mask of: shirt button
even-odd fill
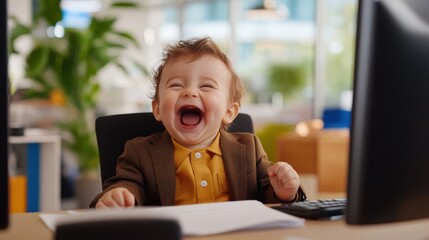
[[[198,159],[202,157],[200,156],[202,156],[200,152],[196,152],[195,155],[195,157]]]
[[[206,187],[208,184],[206,180],[202,180],[200,183],[202,187]]]

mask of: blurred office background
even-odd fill
[[[357,1],[351,0],[135,0],[136,8],[109,8],[111,0],[62,0],[63,16],[60,25],[66,28],[86,29],[92,16],[117,16],[116,28],[132,33],[140,46],[127,48],[123,53],[141,63],[149,72],[159,63],[163,46],[167,43],[192,37],[211,36],[229,56],[246,87],[246,94],[241,111],[251,115],[271,161],[287,161],[277,147],[280,132],[299,134],[293,137],[308,137],[310,132],[325,129],[348,129],[348,115],[351,108]],[[97,76],[100,92],[96,100],[95,117],[110,114],[150,111],[152,87],[149,76],[130,65],[125,67],[129,73],[125,74],[110,66],[104,68]],[[28,37],[23,37],[15,43],[21,54],[11,54],[9,63],[12,98],[10,108],[12,125],[32,129],[49,130],[55,128],[55,123],[64,118],[62,107],[49,101],[26,100],[20,94],[34,85],[26,76],[26,55],[34,45]],[[24,23],[31,24],[38,0],[8,0],[9,14]],[[62,174],[72,178],[80,172],[77,162],[63,151],[61,157]],[[66,192],[67,187],[74,188],[65,184],[61,189],[63,198],[74,197],[74,191]],[[316,152],[319,136],[314,136],[309,148]],[[316,173],[317,169],[304,167],[300,174]],[[307,158],[315,165],[319,152]],[[14,22],[10,21],[10,28],[14,28]],[[53,34],[52,38],[62,38]],[[308,186],[311,192],[314,186]]]

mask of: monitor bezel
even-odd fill
[[[9,90],[8,85],[8,60],[7,37],[7,1],[1,1],[0,10],[0,85],[0,149],[0,229],[4,229],[8,227],[9,223],[9,206],[8,161],[8,130],[8,95]]]

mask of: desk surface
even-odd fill
[[[274,229],[237,232],[203,237],[189,237],[183,239],[191,239],[195,240],[204,239],[208,240],[213,239],[219,240],[240,239],[254,240],[267,239],[273,240],[280,239],[284,240],[301,239],[328,239],[332,240],[339,239],[378,239],[388,239],[429,240],[429,218],[423,220],[411,221],[400,223],[365,226],[352,226],[345,224],[344,220],[326,221],[312,221],[308,220],[303,228],[281,229]],[[0,239],[5,240],[19,240],[23,239],[44,240],[53,239],[53,233],[47,228],[39,217],[39,213],[22,213],[11,215],[9,228],[6,230],[0,230]]]

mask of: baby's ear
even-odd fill
[[[159,105],[158,101],[154,100],[152,100],[152,111],[154,116],[157,121],[161,121],[161,119]]]
[[[233,122],[233,121],[236,117],[238,115],[239,109],[240,107],[238,103],[233,103],[231,104],[230,104],[223,118],[223,123],[224,125],[228,125]]]

